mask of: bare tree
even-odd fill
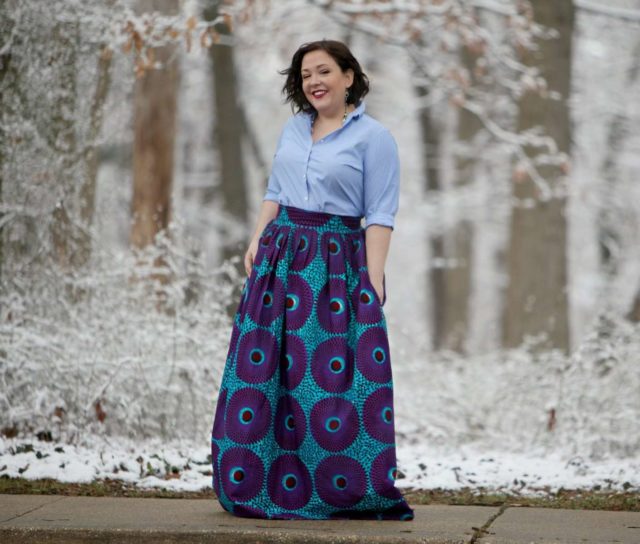
[[[104,107],[111,83],[112,53],[104,46],[97,60],[97,81],[89,113],[89,125],[88,142],[84,150],[85,173],[79,196],[80,217],[84,225],[89,228],[94,222],[97,174],[99,165],[97,147],[97,143],[103,122]],[[91,249],[88,245],[87,252]]]
[[[629,136],[629,120],[620,112],[616,112],[613,116],[607,131],[606,146],[606,154],[601,168],[604,185],[600,199],[602,203],[598,211],[598,241],[600,249],[601,265],[607,282],[610,286],[617,275],[622,243],[619,224],[620,218],[626,210],[621,208],[619,182],[621,175],[619,164],[619,154],[623,148],[624,142]],[[640,42],[636,42],[633,53],[633,62],[627,74],[625,86],[631,89],[636,82],[640,73]],[[640,288],[626,317],[632,321],[640,321]]]
[[[11,29],[9,22],[9,17],[6,16],[7,4],[0,5],[0,202],[3,202],[3,189],[4,169],[6,161],[5,155],[8,144],[8,134],[6,128],[7,124],[6,119],[6,113],[8,106],[3,99],[6,94],[8,83],[8,76],[10,71],[14,71],[11,65],[12,60],[10,50],[1,49],[3,44],[8,40]],[[6,215],[4,211],[0,211],[0,280],[2,280],[2,270],[5,258],[4,249],[4,228]]]
[[[240,104],[238,100],[239,93],[232,45],[214,45],[208,49],[212,68],[214,93],[215,129],[214,135],[221,167],[220,190],[225,211],[229,214],[230,218],[247,230],[248,206],[246,180],[242,148],[244,123]],[[238,253],[238,245],[246,242],[245,231],[239,240],[223,235],[222,259],[226,259]],[[202,15],[206,21],[214,21],[218,16],[219,0],[208,0]],[[232,33],[226,21],[217,23],[214,27],[222,36]],[[213,193],[209,190],[205,195],[205,202],[212,200]]]
[[[507,264],[509,281],[504,318],[504,344],[509,347],[518,346],[529,336],[541,338],[540,347],[570,350],[567,290],[567,256],[566,245],[567,229],[565,213],[566,203],[565,183],[571,142],[569,113],[567,101],[570,90],[571,68],[571,46],[574,22],[574,9],[571,1],[541,0],[535,3],[532,16],[538,24],[557,30],[556,38],[539,40],[537,50],[522,52],[523,61],[526,65],[538,67],[546,82],[546,89],[535,88],[523,93],[519,101],[518,129],[521,133],[534,130],[538,125],[551,138],[544,147],[529,145],[523,149],[530,163],[537,165],[537,171],[533,173],[520,164],[516,167],[513,182],[513,203]]]
[[[60,157],[57,178],[62,188],[62,196],[56,204],[51,225],[51,234],[54,257],[57,263],[64,268],[74,269],[81,263],[88,243],[87,231],[74,222],[74,187],[73,183],[78,145],[75,122],[77,103],[76,77],[77,73],[77,55],[80,29],[77,21],[66,22],[58,21],[54,27],[49,61],[56,66],[54,86],[56,90],[52,110],[51,123],[47,133],[50,147],[57,152]]]
[[[445,310],[445,281],[443,268],[439,264],[444,257],[443,244],[443,235],[436,233],[430,237],[429,244],[431,259],[431,264],[427,278],[427,289],[431,296],[432,302],[431,306],[433,323],[433,344],[436,349],[443,347],[441,339],[444,335],[443,326],[445,319],[443,314]],[[442,130],[441,124],[436,117],[434,112],[429,109],[421,109],[419,116],[420,126],[423,139],[423,162],[425,170],[426,187],[427,191],[434,192],[442,190],[441,170],[440,166]],[[415,89],[418,96],[428,96],[427,88],[419,86]]]
[[[432,248],[433,256],[440,265],[431,269],[435,316],[434,347],[465,352],[469,326],[469,309],[472,281],[472,254],[473,224],[470,218],[461,214],[456,219],[454,225],[432,239]],[[475,164],[479,159],[473,152],[473,140],[483,128],[477,116],[463,108],[458,108],[457,137],[453,176],[453,190],[463,189],[473,182]],[[476,63],[479,57],[478,51],[471,42],[460,49],[461,65],[470,86],[478,85],[475,75]],[[436,137],[431,135],[426,143]]]
[[[160,45],[149,49],[147,55],[161,65],[160,69],[144,70],[135,83],[134,112],[133,188],[132,211],[132,222],[130,240],[133,247],[142,248],[153,242],[157,234],[168,226],[171,212],[170,203],[174,165],[174,152],[178,83],[179,76],[176,45]],[[138,0],[137,9],[142,13],[156,11],[168,15],[176,15],[179,10],[179,0]]]

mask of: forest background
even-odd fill
[[[195,490],[209,485],[209,429],[243,274],[242,258],[259,209],[278,135],[291,110],[282,100],[283,70],[300,43],[323,38],[341,39],[350,46],[372,82],[366,111],[387,126],[398,141],[401,159],[401,201],[386,268],[388,301],[385,307],[393,357],[400,485],[425,488],[490,487],[535,493],[545,486],[640,488],[640,243],[640,1],[636,0],[271,0],[2,0],[0,16],[0,475],[85,481],[106,477]]]

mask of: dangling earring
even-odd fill
[[[350,92],[350,90],[348,87],[345,92],[345,109],[343,119],[343,124],[346,120],[347,116],[348,113],[347,110],[348,100]]]

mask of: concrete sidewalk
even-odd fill
[[[395,542],[496,544],[593,543],[602,544],[609,543],[640,544],[640,513],[508,507],[510,508],[450,506],[415,506],[416,518],[410,522],[380,521],[272,521],[234,517],[223,511],[215,500],[110,498],[26,495],[0,495],[0,540],[3,544],[36,542],[41,543],[131,542],[141,543],[358,543]]]

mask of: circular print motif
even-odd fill
[[[298,401],[292,395],[285,395],[280,398],[276,411],[274,423],[274,431],[276,442],[285,450],[294,450],[299,448],[303,441],[306,433],[306,422],[305,415]]]
[[[234,324],[236,324],[238,320],[242,323],[246,310],[246,306],[248,301],[250,288],[250,282],[252,281],[250,277],[246,277],[241,290],[241,294],[236,316],[234,320]]]
[[[226,451],[222,456],[220,463],[220,475],[224,492],[231,501],[237,501],[241,502],[249,500],[256,496],[262,487],[264,475],[264,465],[258,456],[247,448],[239,447],[235,447]]]
[[[352,267],[356,270],[366,266],[366,256],[365,254],[366,248],[364,235],[358,233],[353,237],[351,239],[351,253],[350,260]]]
[[[271,419],[271,406],[266,396],[258,389],[248,387],[237,390],[230,398],[226,417],[226,425],[227,435],[235,442],[243,444],[253,443],[263,438],[268,431]]]
[[[348,329],[350,315],[349,310],[346,284],[345,280],[337,278],[330,278],[320,291],[318,298],[317,306],[318,318],[321,325],[326,331],[334,333],[346,333]]]
[[[280,383],[289,390],[295,389],[300,383],[304,376],[307,364],[307,357],[306,348],[303,340],[299,337],[292,334],[286,334],[284,337],[284,344],[280,361]]]
[[[235,319],[232,328],[232,332],[229,344],[226,360],[229,361],[234,357],[236,350],[240,333],[240,328],[237,323]]]
[[[312,492],[312,482],[310,474],[307,468],[298,456],[293,454],[283,454],[274,461],[270,468],[267,480],[267,487],[271,500],[280,507],[291,510],[303,508],[309,502]]]
[[[317,251],[317,231],[310,229],[303,229],[301,228],[296,230],[293,240],[294,253],[289,269],[295,271],[302,271],[312,262],[316,255]]]
[[[329,397],[317,402],[311,410],[310,422],[312,434],[320,446],[329,451],[336,452],[343,450],[352,444],[358,434],[358,416],[355,407],[347,400],[336,397]]]
[[[211,443],[211,452],[212,466],[213,470],[212,473],[213,487],[215,492],[218,497],[220,497],[220,472],[218,458],[220,450],[217,444],[213,440]]]
[[[249,288],[251,291],[247,303],[247,311],[252,320],[257,324],[262,326],[267,327],[277,318],[282,315],[284,310],[283,305],[285,293],[282,281],[273,273],[257,277],[253,284]]]
[[[322,234],[321,241],[321,254],[329,274],[344,274],[346,270],[345,267],[345,263],[347,256],[345,245],[346,241],[344,237],[332,232],[326,232]]]
[[[375,458],[371,466],[370,478],[374,489],[381,496],[391,499],[397,499],[401,498],[401,494],[395,486],[395,481],[397,477],[396,455],[393,446],[386,449]]]
[[[365,495],[367,479],[365,470],[358,461],[350,457],[342,455],[333,455],[323,460],[318,466],[315,472],[315,479],[318,493],[323,500],[332,506],[341,507],[351,507],[358,503]]]
[[[369,380],[378,383],[386,383],[390,381],[392,377],[389,350],[388,338],[384,327],[371,327],[363,332],[359,338],[356,349],[356,365],[359,371]]]
[[[311,288],[307,282],[300,276],[296,274],[291,274],[288,278],[287,292],[285,302],[285,330],[289,331],[301,328],[306,322],[311,312],[313,301],[313,293]]]
[[[253,266],[256,267],[260,266],[262,262],[267,256],[273,252],[273,247],[272,243],[274,239],[275,228],[268,223],[260,237],[259,242],[258,248],[255,256]]]
[[[359,272],[360,280],[353,292],[351,296],[351,301],[355,310],[356,320],[360,323],[371,324],[380,322],[382,318],[381,304],[373,286],[368,278],[368,273],[365,269]]]
[[[369,395],[364,404],[363,415],[365,428],[369,435],[378,440],[385,443],[394,443],[394,438],[393,393],[391,387],[381,387]]]
[[[353,359],[353,351],[348,345],[346,338],[340,337],[333,337],[319,344],[314,354],[312,362],[312,372],[315,382],[324,390],[331,393],[341,393],[350,389],[353,381],[354,362]]]
[[[279,352],[276,338],[273,334],[263,329],[254,329],[246,334],[240,339],[238,353],[236,368],[236,373],[239,378],[248,383],[262,383],[267,381],[272,377],[276,370],[278,365],[278,356]]]
[[[225,415],[227,394],[227,390],[225,389],[219,393],[218,399],[216,404],[216,408],[214,420],[212,430],[212,438],[216,439],[220,439],[224,438],[225,432],[224,425],[225,427]]]

